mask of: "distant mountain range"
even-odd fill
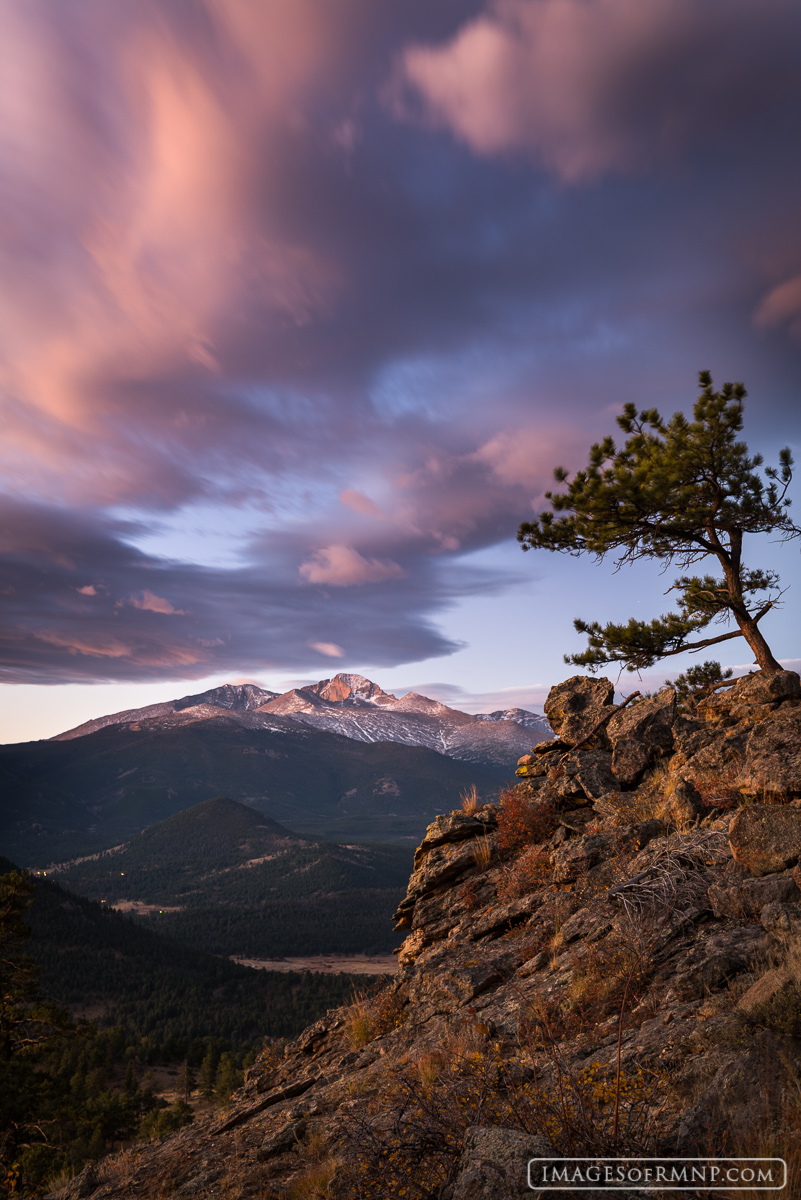
[[[411,691],[399,699],[359,674],[342,673],[318,683],[279,694],[251,685],[225,685],[199,694],[101,717],[58,735],[54,740],[68,740],[94,733],[111,725],[141,728],[142,722],[173,728],[225,713],[249,729],[264,728],[278,733],[294,725],[310,726],[363,742],[391,742],[424,747],[466,762],[512,766],[512,760],[529,750],[533,732],[552,736],[546,717],[516,707],[473,716]],[[274,717],[285,718],[278,726]]]
[[[475,786],[483,799],[496,798],[499,786],[513,778],[517,758],[550,731],[542,717],[516,709],[473,716],[413,693],[398,699],[359,675],[344,674],[279,696],[251,685],[226,685],[201,694],[101,717],[47,740],[0,746],[0,851],[31,867],[95,852],[123,842],[145,828],[217,795],[229,796],[302,835],[349,841],[416,842],[433,816],[459,805],[461,794]]]

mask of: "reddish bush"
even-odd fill
[[[460,894],[460,898],[464,908],[468,911],[473,911],[479,907],[480,903],[476,888],[475,882],[469,880],[462,888]]]
[[[513,850],[528,845],[544,842],[556,829],[556,814],[552,802],[533,800],[522,791],[513,786],[500,793],[500,807],[498,815],[498,841],[503,850]]]
[[[546,850],[539,846],[531,846],[521,854],[505,874],[498,887],[498,898],[505,902],[536,891],[549,882],[552,874],[550,856]]]

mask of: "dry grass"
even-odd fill
[[[110,1154],[99,1160],[97,1164],[97,1174],[100,1181],[106,1185],[113,1184],[124,1186],[131,1181],[136,1170],[140,1163],[141,1149],[130,1148]],[[55,1184],[51,1184],[51,1190],[56,1190]]]
[[[359,996],[350,1006],[346,1018],[346,1029],[351,1046],[355,1049],[361,1048],[368,1044],[374,1035],[372,1026],[370,1008],[367,1000]]]
[[[345,1013],[346,1032],[353,1049],[362,1048],[374,1039],[383,1035],[400,1026],[404,1018],[403,1008],[390,983],[371,995],[366,992],[357,994]]]
[[[476,784],[461,794],[461,807],[464,812],[469,815],[473,815],[481,805],[477,793]]]
[[[493,847],[492,842],[488,835],[485,834],[478,837],[473,852],[473,859],[476,866],[481,870],[485,870],[490,866],[493,856]]]
[[[339,1163],[336,1157],[332,1155],[328,1155],[320,1161],[307,1167],[291,1182],[288,1195],[293,1200],[324,1200],[328,1193],[328,1186],[336,1173]]]
[[[787,1184],[780,1194],[788,1198],[801,1196],[801,1082],[796,1065],[786,1062],[765,1064],[774,1077],[777,1070],[782,1076],[781,1102],[777,1113],[764,1104],[762,1111],[755,1114],[749,1110],[747,1118],[737,1127],[729,1127],[726,1154],[731,1157],[744,1158],[783,1158],[787,1165]],[[723,1200],[763,1200],[768,1193],[764,1188],[747,1188],[723,1193]]]
[[[648,914],[670,913],[679,916],[700,903],[706,895],[713,876],[709,869],[718,866],[730,856],[726,834],[719,830],[695,830],[685,834],[675,833],[660,841],[655,850],[649,846],[636,857],[622,864],[627,874],[607,891],[607,900],[621,907],[631,919]]]

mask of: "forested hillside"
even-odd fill
[[[475,785],[489,799],[509,774],[509,768],[463,762],[421,747],[385,742],[362,742],[317,729],[301,728],[278,715],[270,718],[277,726],[286,721],[286,730],[250,729],[224,716],[172,728],[144,721],[137,727],[110,727],[68,741],[43,741],[0,746],[0,771],[5,801],[0,818],[0,840],[6,854],[29,866],[43,867],[51,861],[95,852],[119,843],[147,827],[213,796],[227,795],[305,835],[347,840],[417,843],[425,827],[438,811],[458,805],[461,793]]]
[[[108,905],[135,905],[131,915],[187,944],[221,955],[266,958],[308,954],[386,953],[395,947],[391,915],[403,894],[412,866],[412,851],[403,847],[331,843],[320,839],[304,839],[242,804],[219,796],[172,817],[99,856],[52,868],[47,872],[75,892]]]
[[[79,1015],[88,1013],[102,1027],[121,1026],[131,1039],[147,1038],[150,1059],[175,1060],[185,1058],[196,1042],[217,1038],[238,1049],[268,1037],[293,1036],[328,1008],[353,994],[354,981],[350,976],[256,971],[179,944],[101,904],[74,895],[50,880],[37,879],[34,898],[25,918],[32,931],[27,950],[41,969],[41,992]],[[0,875],[14,869],[8,860],[0,859]]]

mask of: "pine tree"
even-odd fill
[[[216,1102],[220,1105],[227,1104],[233,1092],[242,1083],[242,1077],[229,1053],[223,1052],[220,1058],[217,1070],[214,1093]]]
[[[197,1079],[194,1071],[187,1058],[180,1068],[177,1081],[179,1089],[182,1093],[184,1102],[188,1104],[191,1096],[197,1085]]]
[[[207,1099],[211,1099],[214,1093],[219,1055],[210,1046],[201,1063],[198,1075],[198,1087],[202,1096]]]
[[[72,1027],[67,1014],[41,998],[38,986],[39,969],[22,950],[31,932],[22,915],[33,899],[34,888],[28,876],[18,870],[0,876],[0,1165],[7,1166],[11,1161],[15,1150],[31,1128],[42,1136],[40,1117],[43,1091],[47,1086],[46,1077],[36,1071],[35,1063],[45,1049]]]
[[[780,598],[779,580],[774,571],[747,567],[742,559],[745,534],[771,533],[781,541],[801,535],[788,513],[793,460],[789,448],[781,450],[779,468],[765,468],[766,482],[757,472],[763,461],[736,438],[743,426],[744,385],[727,383],[715,393],[710,374],[704,370],[699,377],[702,390],[690,421],[677,412],[667,424],[654,407],[638,413],[635,405],[627,402],[616,422],[629,438],[619,449],[611,436],[591,447],[588,466],[568,481],[568,472],[560,467],[553,474],[568,490],[545,493],[552,509],[521,525],[517,534],[524,550],[540,548],[577,555],[593,553],[599,561],[613,553],[617,567],[641,559],[654,559],[686,569],[710,559],[722,574],[681,575],[669,590],[678,592],[678,610],[646,622],[632,618],[624,625],[574,620],[576,630],[589,636],[589,646],[583,653],[565,656],[566,662],[594,669],[619,662],[632,671],[650,667],[658,659],[690,650],[697,650],[741,636],[746,639],[764,673],[782,670],[758,625]],[[737,628],[715,636],[690,640],[713,621],[733,621]]]
[[[673,687],[676,692],[678,701],[683,705],[691,704],[699,697],[716,684],[731,679],[734,671],[730,668],[723,671],[719,662],[715,660],[707,660],[690,668],[678,675],[675,681],[666,680],[666,686]]]

